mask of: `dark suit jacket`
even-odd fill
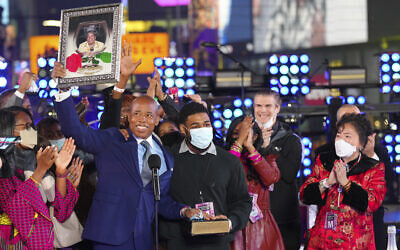
[[[120,245],[134,235],[135,248],[139,250],[153,249],[152,223],[154,218],[154,200],[152,182],[144,187],[140,175],[138,164],[137,142],[130,132],[130,137],[127,142],[116,127],[103,130],[93,130],[81,124],[74,108],[71,97],[61,102],[55,102],[55,106],[63,132],[66,137],[73,137],[77,146],[90,153],[94,154],[98,176],[98,181],[92,205],[84,228],[83,237],[90,240],[111,245]],[[168,170],[160,176],[161,198],[159,209],[161,215],[170,219],[180,219],[180,210],[184,206],[172,200],[168,194],[173,164],[173,157],[164,150],[158,140],[153,138],[162,148]]]

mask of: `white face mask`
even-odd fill
[[[37,145],[37,131],[30,127],[27,129],[21,130],[20,133],[21,140],[21,144],[32,149]]]
[[[260,124],[264,129],[271,128],[274,124],[274,117],[272,117],[265,123],[260,123]]]
[[[203,128],[190,129],[190,134],[191,138],[190,143],[194,146],[200,149],[205,149],[209,146],[212,141],[213,137],[213,131],[212,127],[201,127]]]
[[[350,144],[342,139],[340,139],[335,142],[335,148],[337,156],[344,158],[346,158],[350,157],[353,153],[357,151],[356,146],[354,146]]]
[[[53,145],[57,146],[59,152],[61,150],[65,142],[65,138],[60,138],[62,139],[53,140],[49,140],[50,144]]]

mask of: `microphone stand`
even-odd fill
[[[158,168],[153,168],[152,171],[153,189],[154,193],[154,197],[155,203],[154,201],[155,220],[155,249],[158,250],[159,248],[158,226],[158,204],[160,200],[160,185],[158,172]]]
[[[214,48],[222,55],[232,60],[239,68],[241,72],[241,93],[242,107],[242,111],[245,112],[244,99],[245,94],[244,85],[244,71],[246,70],[252,72],[253,72],[252,70],[245,65],[240,61],[231,55],[226,53],[222,51],[219,45]]]

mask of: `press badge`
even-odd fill
[[[211,216],[215,216],[213,202],[205,202],[201,203],[197,204],[196,203],[195,208],[199,209],[204,212],[210,215]]]
[[[249,195],[251,196],[252,200],[252,209],[249,218],[252,223],[254,223],[264,217],[263,216],[263,215],[260,208],[259,207],[257,203],[258,195],[259,194],[251,193],[250,191]]]
[[[337,214],[336,214],[333,212],[327,212],[326,215],[325,225],[325,229],[329,229],[330,230],[336,231],[337,223]]]

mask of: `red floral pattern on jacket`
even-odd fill
[[[340,202],[339,209],[336,209],[339,195],[337,184],[330,188],[327,195],[325,204],[320,206],[314,227],[310,230],[310,239],[308,249],[375,249],[374,233],[373,228],[373,212],[379,208],[383,201],[386,190],[384,164],[379,162],[374,166],[366,171],[357,175],[352,175],[348,176],[349,180],[363,188],[368,194],[368,206],[366,212],[361,212],[347,205]],[[309,184],[316,183],[324,179],[329,177],[330,172],[325,169],[322,164],[319,157],[318,157],[313,168],[312,172],[300,189],[300,199],[303,200],[304,190]],[[337,225],[336,230],[325,229],[325,223],[327,212],[334,212],[337,216]],[[325,199],[325,193],[323,193],[321,198]],[[343,201],[343,193],[340,200]]]
[[[0,237],[9,244],[14,244],[21,240],[27,249],[53,249],[54,235],[53,224],[50,218],[49,211],[41,196],[39,189],[31,179],[22,182],[18,177],[4,178],[0,179],[0,214],[6,213],[18,233],[15,237],[15,235],[11,230],[11,225],[0,225]],[[78,198],[78,193],[68,179],[67,182],[67,192],[63,199],[56,186],[55,199],[53,203],[54,207],[54,215],[59,222],[63,222],[70,217]],[[14,234],[10,237],[10,233]]]
[[[275,156],[271,155],[269,157],[265,158],[258,154],[249,158],[248,153],[242,154],[230,149],[230,153],[238,157],[241,161],[247,175],[248,168],[251,167],[255,169],[258,175],[260,180],[247,180],[249,191],[258,195],[257,204],[260,208],[263,214],[263,218],[254,223],[249,222],[245,228],[235,234],[235,238],[231,245],[232,250],[284,250],[284,244],[277,225],[270,210],[269,203],[269,186],[274,183],[278,182],[280,178],[280,172],[275,161]],[[251,166],[248,166],[247,158],[251,161]]]

